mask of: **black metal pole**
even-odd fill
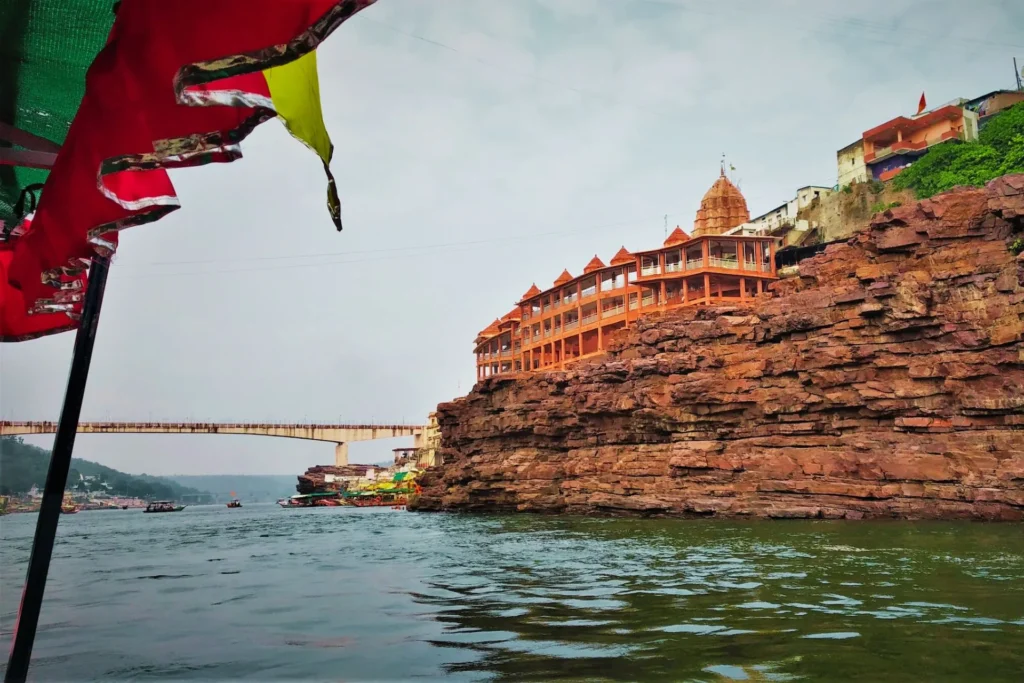
[[[54,441],[23,592],[5,677],[5,683],[22,683],[26,680],[58,524],[92,355],[109,266],[108,258],[93,258],[89,272],[88,285],[74,348],[64,401]]]

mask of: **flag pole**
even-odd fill
[[[64,401],[53,445],[21,602],[14,630],[14,635],[4,679],[5,683],[22,683],[26,680],[58,524],[92,355],[109,266],[109,258],[96,256],[92,259],[81,317],[76,337]]]

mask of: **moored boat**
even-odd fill
[[[172,512],[178,512],[184,509],[185,505],[176,505],[170,501],[157,501],[148,504],[144,512],[147,513]]]
[[[234,499],[229,502],[225,505],[229,508],[241,508],[242,506],[241,502],[238,499]]]
[[[78,512],[78,506],[65,504],[61,506],[61,512],[64,514],[74,514]]]
[[[277,501],[280,506],[286,508],[327,507],[345,506],[351,504],[342,498],[340,492],[320,492],[322,493],[298,494],[286,499],[281,499]]]

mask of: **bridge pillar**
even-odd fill
[[[337,443],[335,447],[335,466],[340,467],[349,465],[348,454],[348,443]]]

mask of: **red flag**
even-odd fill
[[[926,101],[925,93],[923,91],[919,101],[917,113],[916,115],[919,115],[925,111],[927,106]]]
[[[76,328],[86,284],[86,277],[84,271],[62,274],[59,283],[55,283],[60,287],[53,297],[56,301],[51,306],[30,312],[23,293],[9,284],[7,274],[14,255],[14,245],[22,236],[15,236],[8,240],[0,240],[0,342],[17,342],[66,331]],[[25,232],[31,230],[31,215],[22,222],[19,231]]]
[[[87,72],[85,95],[45,186],[35,216],[35,229],[15,243],[9,275],[12,284],[22,289],[26,302],[57,303],[49,286],[58,283],[62,268],[116,248],[118,229],[153,221],[179,207],[166,168],[232,161],[241,157],[240,142],[259,124],[278,114],[267,97],[266,81],[245,76],[290,63],[315,49],[336,27],[375,0],[175,0],[171,2],[122,2],[107,43]]]

